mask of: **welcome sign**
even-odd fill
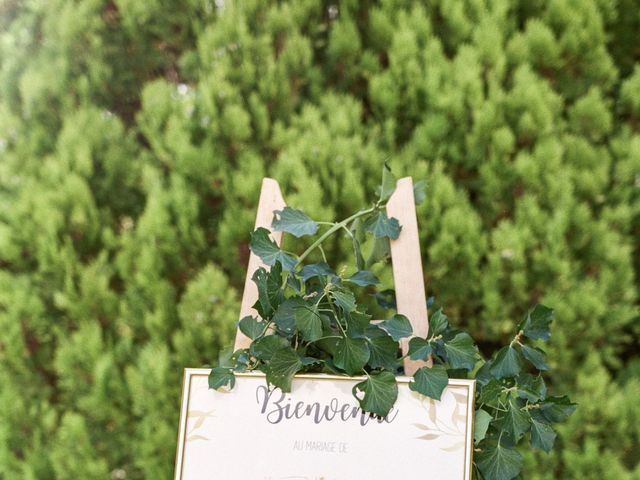
[[[245,479],[250,480],[336,480],[408,478],[428,478],[432,480],[471,479],[473,402],[475,382],[471,380],[451,380],[438,402],[410,390],[408,377],[398,377],[399,396],[395,405],[386,418],[373,417],[362,411],[351,390],[362,378],[321,375],[302,375],[294,377],[291,394],[268,388],[263,374],[238,374],[235,387],[229,391],[215,391],[208,388],[208,369],[185,369],[175,480]]]

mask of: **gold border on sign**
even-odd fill
[[[211,369],[203,368],[185,368],[182,388],[180,422],[179,427],[174,480],[182,480],[183,461],[186,437],[186,421],[191,389],[191,380],[193,376],[208,376]],[[475,380],[463,379],[449,379],[448,387],[466,387],[468,396],[467,405],[467,418],[465,432],[465,461],[464,478],[459,480],[471,480],[473,453],[473,434],[474,424],[473,420],[475,391]],[[366,379],[365,375],[352,377],[327,374],[301,374],[295,375],[294,379],[322,380],[359,381]],[[236,373],[235,376],[240,378],[244,377],[265,378],[265,374],[253,372],[246,373]],[[397,376],[396,381],[400,384],[409,384],[412,378],[404,376]]]

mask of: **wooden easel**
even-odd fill
[[[397,187],[387,205],[387,216],[397,218],[402,227],[399,238],[390,242],[391,255],[398,313],[405,315],[411,322],[415,336],[426,337],[428,333],[428,317],[419,242],[417,221],[412,180],[410,176],[397,180]],[[274,179],[263,178],[255,225],[255,229],[261,226],[270,230],[274,210],[279,210],[286,206],[278,184]],[[258,314],[252,307],[258,299],[257,287],[251,279],[255,271],[263,265],[259,257],[251,252],[249,260],[240,312],[240,317]],[[426,362],[414,361],[406,357],[404,361],[405,375],[410,376]],[[237,329],[234,350],[248,347],[252,341]],[[282,232],[272,232],[272,237],[279,246],[282,240]],[[401,343],[403,355],[407,352],[409,339],[403,339]]]

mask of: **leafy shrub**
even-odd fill
[[[26,2],[7,0],[0,9],[0,443],[0,476],[9,479],[84,477],[168,478],[172,469],[182,367],[211,363],[234,329],[261,176],[277,177],[291,206],[302,207],[314,219],[332,221],[357,208],[373,193],[382,161],[390,156],[398,173],[428,180],[427,199],[418,211],[427,288],[456,324],[470,331],[485,354],[507,340],[528,306],[538,302],[555,306],[557,320],[549,348],[552,388],[570,392],[581,408],[561,429],[562,441],[552,455],[527,455],[524,470],[527,479],[636,479],[640,474],[638,405],[640,365],[637,352],[640,215],[640,127],[637,36],[640,21],[635,0],[467,1],[454,0],[361,2],[267,1],[165,2],[62,0]],[[346,259],[350,245],[338,240],[325,251],[334,265]]]

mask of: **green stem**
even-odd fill
[[[328,263],[327,260],[325,253],[321,245],[319,245],[318,248],[320,251],[322,256],[325,263]]]
[[[329,300],[329,305],[332,311],[337,324],[343,335],[343,339],[344,338],[348,337],[345,330],[341,324],[340,320],[333,304]]]
[[[347,218],[335,224],[323,234],[308,248],[300,256],[295,266],[300,265],[309,254],[326,240],[331,235],[356,219],[374,212],[379,206],[373,206],[371,208],[359,211]]]

